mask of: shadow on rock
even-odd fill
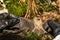
[[[20,35],[8,34],[4,34],[0,36],[0,40],[26,40],[26,38],[25,37],[21,37]]]

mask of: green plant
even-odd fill
[[[27,36],[26,34],[27,40],[38,40],[38,35],[36,33],[28,32],[27,31]]]
[[[5,3],[7,8],[9,12],[10,13],[11,13],[18,16],[22,16],[26,13],[24,13],[26,9],[26,2],[25,2],[21,5],[19,4],[19,0],[4,0],[4,4]]]

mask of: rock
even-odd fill
[[[6,29],[5,32],[10,33],[17,34],[18,32],[18,34],[22,32],[26,32],[25,33],[29,31],[34,33],[39,34],[37,35],[44,34],[46,32],[43,28],[41,23],[43,22],[39,19],[39,20],[34,18],[34,21],[32,20],[21,17],[19,18],[20,20],[20,22],[14,26],[12,27],[9,28],[11,29]],[[6,30],[7,30],[7,31],[6,32]]]

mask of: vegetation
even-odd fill
[[[36,0],[36,4],[40,6],[37,7],[40,9],[37,9],[41,12],[48,11],[46,12],[53,10],[55,10],[57,8],[50,3],[51,2],[54,0],[49,1],[47,0]]]
[[[6,6],[9,12],[9,13],[13,13],[14,15],[17,15],[17,16],[25,16],[26,13],[30,13],[26,11],[28,9],[29,10],[31,9],[32,11],[31,11],[32,13],[29,14],[35,15],[34,12],[33,12],[34,10],[30,8],[30,9],[29,8],[27,8],[27,5],[29,6],[31,3],[29,4],[28,3],[26,4],[26,2],[28,2],[28,1],[25,1],[24,3],[21,4],[21,3],[19,2],[20,0],[4,0],[5,5],[6,4]],[[52,4],[48,2],[48,0],[35,0],[36,5],[34,4],[32,5],[31,7],[33,6],[33,8],[36,8],[33,5],[35,5],[36,6],[36,5],[39,5],[39,6],[37,6],[38,9],[35,10],[38,10],[38,12],[43,12],[43,11],[51,11],[51,10],[55,10],[57,8],[55,7]],[[54,0],[51,0],[51,1],[54,1]],[[33,3],[32,1],[31,2]],[[33,1],[34,1],[34,0]],[[27,8],[27,9],[26,9]]]
[[[26,38],[28,39],[26,40],[38,40],[38,35],[34,33],[30,32],[27,32]]]
[[[20,6],[19,0],[4,0],[4,1],[9,12],[9,13],[13,13],[15,15],[20,16],[24,16],[26,9],[26,2],[25,2],[21,5]]]

